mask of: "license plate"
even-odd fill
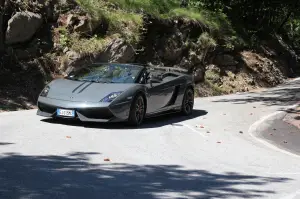
[[[71,117],[75,117],[75,111],[73,110],[59,109],[57,109],[57,115],[60,116]]]

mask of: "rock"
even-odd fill
[[[226,54],[225,55],[219,54],[221,55],[217,55],[214,60],[213,59],[214,64],[221,66],[234,66],[238,64],[238,62],[234,60],[234,57],[230,55]]]
[[[167,38],[165,43],[163,46],[163,50],[161,51],[161,55],[165,60],[170,61],[172,62],[177,60],[182,56],[184,45],[183,40],[183,36],[182,34],[178,29],[174,34]]]
[[[69,61],[69,63],[73,61],[75,61],[81,58],[81,55],[78,53],[74,51],[69,51],[65,53],[67,54],[66,55]]]
[[[185,57],[183,58],[182,59],[180,63],[179,62],[179,67],[187,69],[191,68],[192,64],[190,60],[189,60]]]
[[[38,29],[42,26],[43,20],[41,15],[30,12],[25,11],[23,12],[17,12],[8,22],[8,27],[6,33],[6,44],[12,44],[25,42],[31,39]]]
[[[71,27],[72,26],[76,23],[77,17],[73,14],[61,14],[58,19],[57,22],[59,26]]]
[[[204,80],[205,75],[205,71],[201,68],[198,68],[194,73],[194,79],[195,83],[203,82]]]
[[[104,50],[103,52],[95,52],[94,54],[82,55],[76,52],[72,51],[68,51],[65,56],[61,57],[60,64],[60,70],[64,71],[63,74],[67,74],[71,71],[76,70],[94,62],[113,62],[124,63],[133,62],[133,61],[135,57],[135,52],[133,47],[125,42],[123,39],[118,38],[111,41]]]
[[[98,55],[95,56],[97,60],[107,62],[117,62],[122,63],[133,62],[133,61],[135,57],[135,52],[133,46],[130,45],[126,43],[123,39],[119,38],[112,40],[104,50],[103,52]]]
[[[65,71],[65,73],[69,73],[71,71],[75,68],[78,68],[80,65],[82,60],[82,56],[78,53],[74,51],[69,51],[67,52],[66,52],[65,56],[61,57],[60,60],[60,64],[59,68],[61,71]]]
[[[77,32],[85,33],[87,32],[91,32],[92,28],[90,23],[91,19],[89,16],[79,16],[78,18],[79,22],[74,26],[74,30]]]
[[[41,55],[42,51],[40,44],[40,40],[36,38],[35,38],[27,45],[26,46],[24,45],[17,48],[18,47],[13,47],[11,46],[6,49],[7,54],[12,57],[16,58],[18,60],[24,60],[36,57],[40,55]]]
[[[63,53],[67,53],[69,50],[68,46],[67,48],[66,46],[63,50]]]
[[[8,55],[16,57],[19,60],[24,60],[29,59],[35,57],[37,53],[37,49],[33,47],[34,48],[22,49],[13,49],[12,51],[8,50]]]
[[[209,70],[215,73],[219,74],[221,72],[220,68],[215,65],[211,64],[207,66],[207,70]]]
[[[60,26],[63,26],[73,30],[73,31],[77,32],[81,34],[90,35],[95,31],[100,24],[102,22],[92,22],[92,18],[87,14],[88,15],[79,15],[79,16],[72,13],[68,14],[61,14],[58,19],[58,21],[57,21]]]
[[[202,60],[200,55],[199,55],[195,52],[194,51],[190,51],[189,56],[189,60],[195,65],[200,64]]]

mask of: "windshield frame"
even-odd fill
[[[127,84],[134,84],[139,83],[139,81],[145,68],[144,66],[140,65],[131,64],[113,63],[93,63],[86,66],[78,68],[77,70],[73,70],[64,78],[66,79],[76,81],[84,81],[91,82],[102,83]],[[76,78],[75,78],[80,72],[82,70],[86,69],[90,69],[94,67],[100,67],[102,66],[114,66],[127,67],[131,67],[134,69],[139,69],[139,70],[135,76],[135,77],[132,82],[122,82],[104,81],[100,81],[84,80]],[[74,77],[72,76],[76,76]]]

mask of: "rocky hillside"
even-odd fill
[[[203,96],[217,95],[250,90],[256,88],[274,86],[282,82],[288,77],[294,76],[297,71],[298,62],[296,53],[277,35],[269,36],[260,41],[259,45],[250,46],[247,40],[237,34],[226,16],[204,10],[200,12],[188,8],[184,8],[176,1],[157,1],[153,0],[141,1],[105,0],[26,0],[22,1],[14,0],[6,0],[3,19],[5,35],[5,47],[1,57],[0,76],[0,110],[15,110],[21,108],[31,108],[35,103],[39,93],[46,83],[67,73],[75,67],[80,67],[93,62],[145,63],[151,64],[185,68],[194,73],[198,95]]]

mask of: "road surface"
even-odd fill
[[[300,80],[296,80],[285,85],[258,93],[247,93],[216,97],[200,98],[195,99],[195,114],[190,118],[165,116],[149,120],[139,129],[129,129],[121,124],[84,124],[71,122],[61,123],[53,123],[49,120],[36,116],[36,110],[0,113],[0,198],[73,198],[99,198],[103,199],[116,198],[222,198],[282,198],[293,199],[300,198],[300,158],[269,147],[249,133],[249,128],[263,117],[286,108],[300,100],[296,94],[300,92]]]

